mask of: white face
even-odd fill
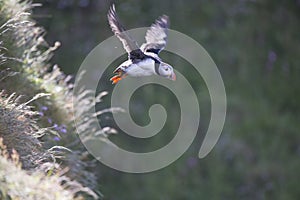
[[[164,77],[172,80],[176,80],[176,76],[174,72],[173,67],[165,63],[161,63],[159,67],[159,71],[160,75]]]

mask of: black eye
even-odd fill
[[[166,68],[166,71],[170,70],[168,69],[170,68]]]

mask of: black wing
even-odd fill
[[[122,26],[116,13],[114,4],[113,4],[110,9],[107,15],[110,26],[115,35],[119,38],[122,43],[124,47],[124,48],[128,54],[130,59],[134,60],[137,59],[141,59],[145,56],[141,50],[140,50],[138,45],[137,42],[130,37],[123,26]]]
[[[148,31],[147,31],[145,39],[146,39],[146,43],[145,43],[141,46],[141,50],[144,52],[152,52],[157,54],[162,50],[165,48],[167,41],[167,33],[169,25],[169,20],[168,16],[164,15],[163,16],[156,20],[157,21],[153,24],[152,25]]]

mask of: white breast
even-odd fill
[[[149,58],[135,64],[131,64],[130,67],[127,68],[126,72],[129,76],[138,77],[143,76],[147,76],[154,75],[155,73],[155,64],[154,60]]]

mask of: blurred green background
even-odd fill
[[[170,18],[171,28],[188,35],[198,41],[209,53],[219,68],[225,84],[228,101],[228,108],[225,126],[220,139],[214,149],[206,158],[199,160],[197,154],[201,144],[202,133],[207,129],[210,116],[210,99],[204,82],[185,61],[167,52],[162,52],[162,58],[173,64],[175,68],[187,76],[198,95],[200,101],[201,117],[199,133],[194,143],[182,157],[170,166],[155,172],[140,175],[121,173],[98,163],[98,187],[104,195],[104,199],[114,200],[141,199],[149,200],[200,199],[300,199],[300,132],[300,78],[300,0],[285,1],[273,0],[194,0],[146,0],[142,1],[132,0],[114,1],[118,13],[125,27],[130,28],[149,26],[159,16],[166,13]],[[112,1],[94,0],[45,0],[42,7],[34,8],[34,19],[48,31],[46,38],[50,44],[57,40],[63,43],[51,61],[58,64],[68,74],[75,74],[86,55],[99,43],[112,35],[105,16]],[[115,142],[138,151],[145,151],[162,146],[172,139],[175,133],[174,124],[179,120],[178,105],[174,96],[159,86],[145,86],[131,99],[132,115],[138,124],[147,124],[149,121],[147,113],[150,105],[159,102],[167,108],[170,118],[161,133],[150,140],[144,141],[128,137],[123,133],[109,137]],[[110,93],[113,88],[108,80],[114,67],[122,61],[120,57],[108,70],[99,84],[99,90],[106,90]],[[105,115],[100,122],[115,127],[111,115]],[[101,106],[109,106],[109,96]],[[145,98],[145,93],[152,94],[153,98]]]

